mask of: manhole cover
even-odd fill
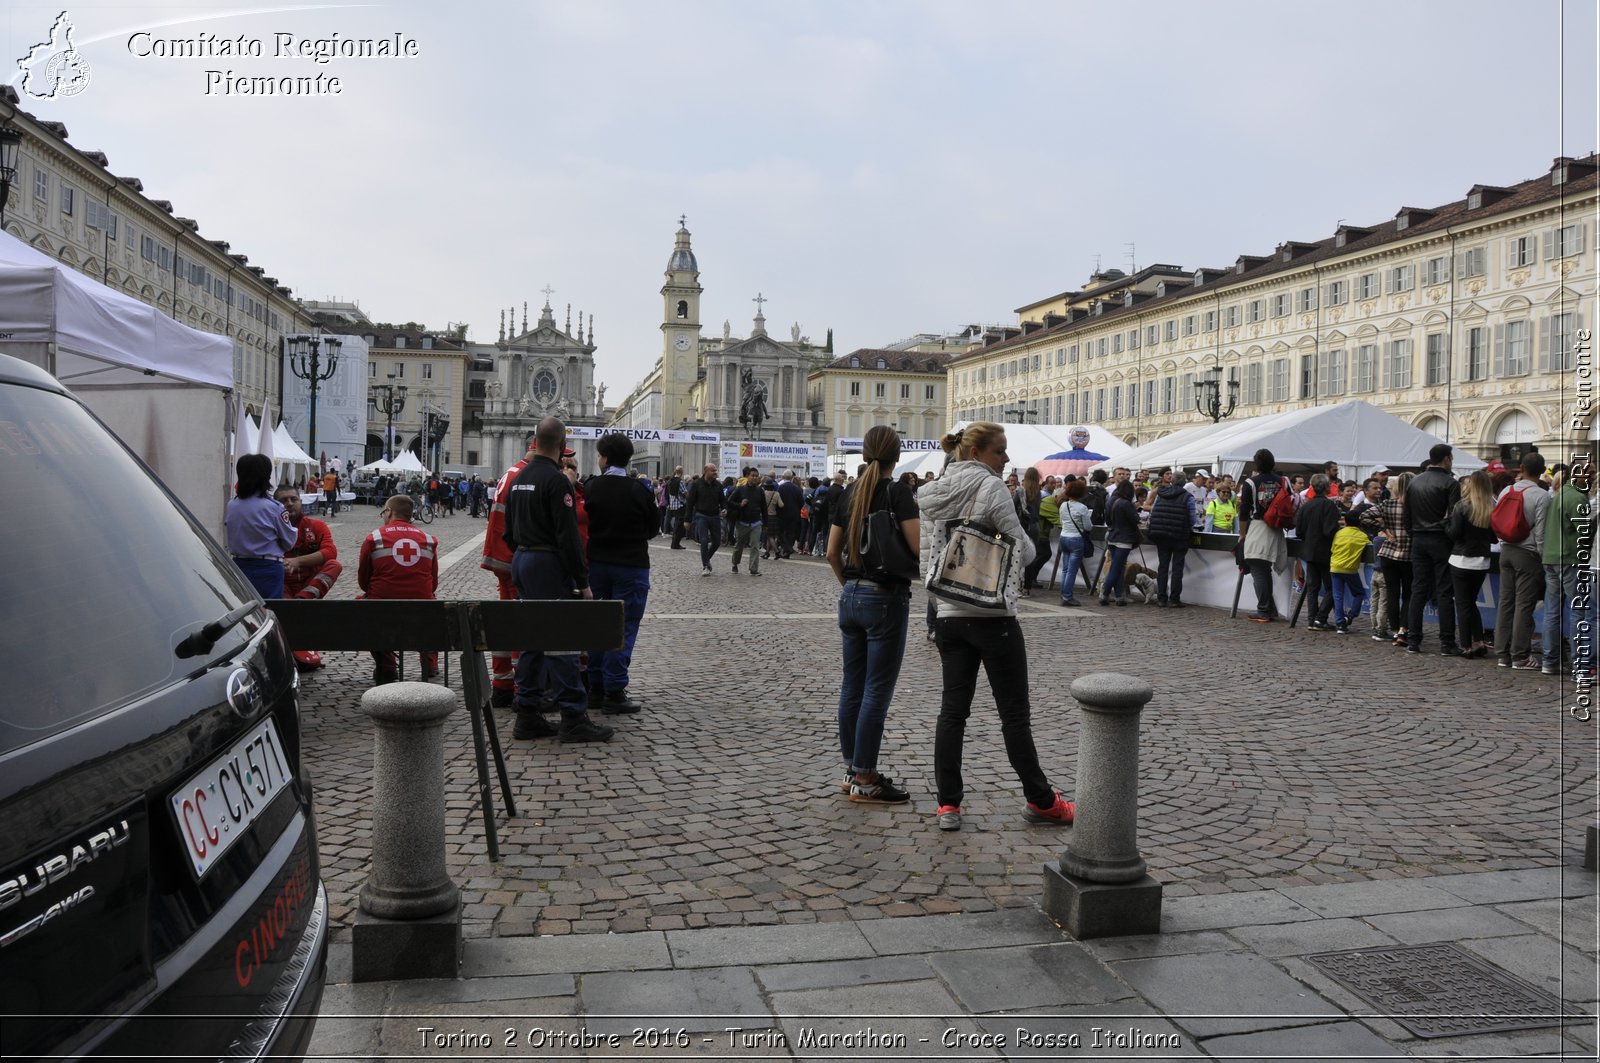
[[[1311,955],[1305,958],[1373,1005],[1379,1013],[1400,1023],[1420,1038],[1431,1038],[1551,1027],[1592,1021],[1589,1016],[1567,1012],[1555,998],[1452,944],[1353,950]]]

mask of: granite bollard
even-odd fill
[[[460,893],[445,869],[443,723],[456,706],[455,693],[446,687],[403,681],[372,688],[362,696],[361,709],[375,721],[375,747],[372,793],[372,839],[371,874],[359,893],[359,907],[352,935],[353,981],[417,978],[456,978],[461,945]]]
[[[1044,911],[1078,939],[1159,932],[1162,885],[1148,874],[1137,844],[1138,792],[1138,743],[1141,711],[1154,695],[1151,685],[1142,679],[1115,673],[1095,673],[1078,678],[1069,690],[1082,709],[1073,833],[1057,865],[1045,865]]]

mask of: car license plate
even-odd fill
[[[180,838],[193,864],[196,877],[201,878],[238,840],[292,778],[273,722],[269,717],[170,795]]]

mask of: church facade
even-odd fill
[[[569,305],[564,329],[557,325],[547,298],[537,322],[530,329],[524,303],[522,330],[517,332],[515,306],[512,310],[509,334],[503,319],[495,348],[493,377],[487,382],[481,418],[482,463],[502,472],[524,454],[529,437],[543,416],[554,415],[570,425],[603,423],[604,385],[596,386],[594,368],[594,328],[592,314],[586,328],[581,311],[574,331]],[[579,468],[593,471],[596,467],[593,440],[570,440],[569,445],[578,455]]]

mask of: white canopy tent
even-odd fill
[[[1230,474],[1238,478],[1253,460],[1254,452],[1264,447],[1272,452],[1279,466],[1318,466],[1329,460],[1338,462],[1342,478],[1364,479],[1379,462],[1397,470],[1417,468],[1427,460],[1430,448],[1441,440],[1362,400],[1349,400],[1335,405],[1307,407],[1277,414],[1201,426],[1176,432],[1096,466],[1108,469],[1119,464],[1136,470],[1169,466],[1187,469],[1207,468],[1215,475]],[[1458,449],[1454,454],[1454,472],[1463,473],[1482,468],[1486,462]]]
[[[362,466],[357,471],[361,472],[426,475],[431,471],[425,468],[415,454],[408,450],[403,450],[397,453],[393,461],[380,459]]]
[[[221,538],[223,512],[233,474],[228,464],[230,408],[227,396],[232,387],[232,341],[187,327],[153,307],[101,284],[0,230],[0,351],[44,368],[68,387],[146,462],[212,534]]]
[[[1116,459],[1127,452],[1129,447],[1101,426],[1005,424],[1009,465],[1020,473],[1049,455],[1074,449],[1070,437],[1074,427],[1087,427],[1090,441],[1084,449]],[[901,462],[896,469],[896,477],[910,470],[920,478],[930,471],[938,475],[944,467],[946,456],[942,450],[917,454]],[[963,430],[970,422],[961,420],[953,430]],[[853,474],[855,468],[851,465],[848,470]]]

